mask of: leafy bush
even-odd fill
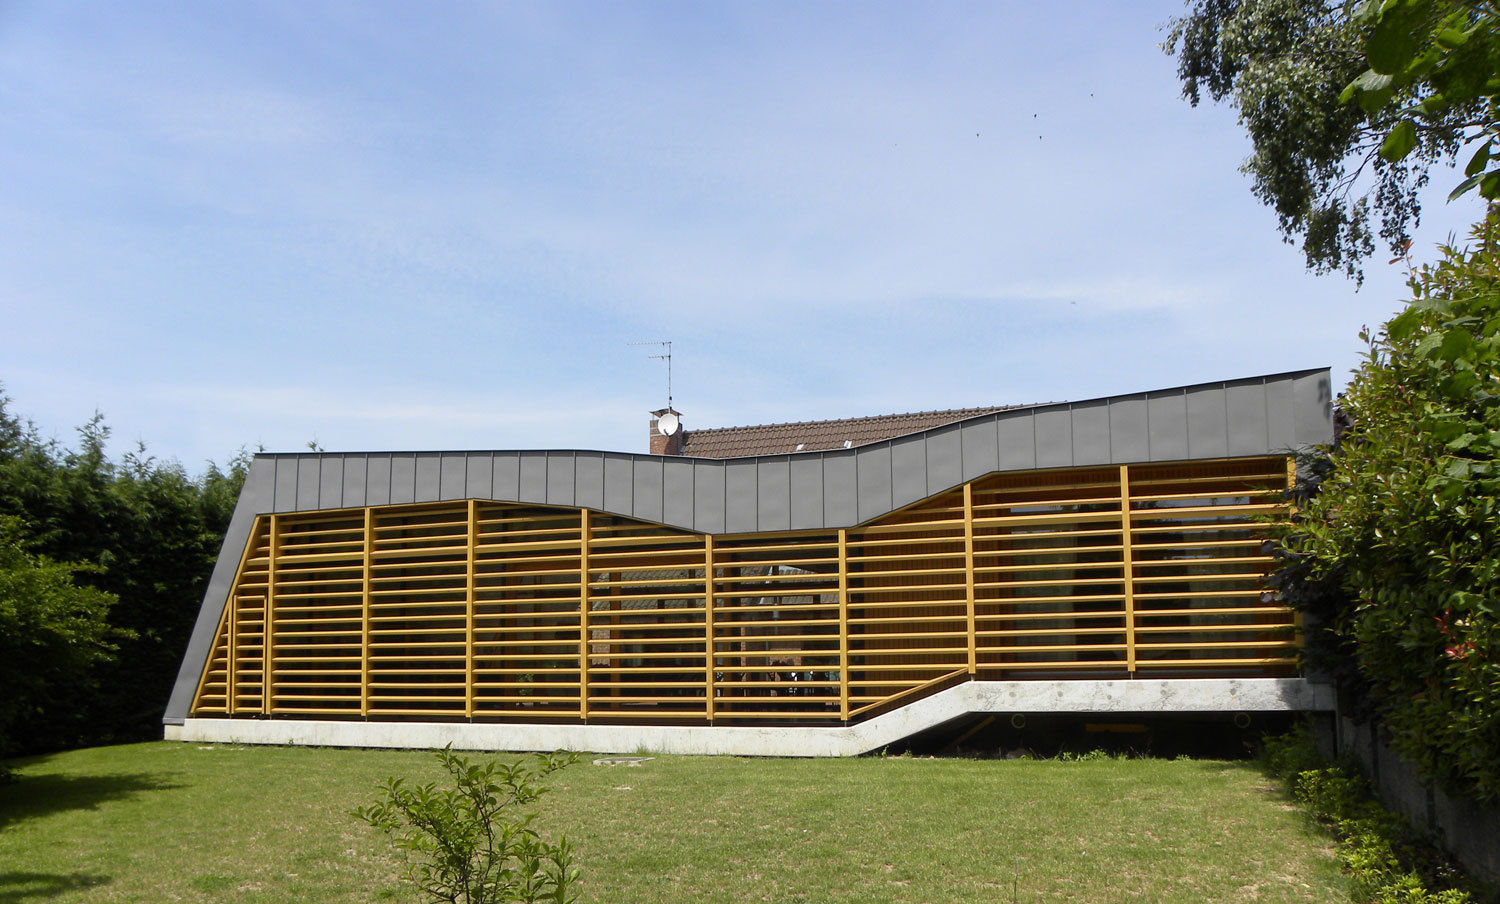
[[[1500,472],[1494,459],[1500,444],[1500,226],[1493,220],[1476,228],[1471,249],[1443,249],[1441,261],[1413,277],[1414,301],[1368,340],[1369,350],[1343,401],[1352,423],[1319,487],[1286,537],[1291,567],[1303,569],[1302,581],[1336,586],[1343,591],[1324,601],[1341,649],[1398,750],[1428,779],[1456,794],[1490,802],[1500,801],[1500,504]]]
[[[538,783],[552,773],[576,761],[577,755],[544,755],[510,764],[491,762],[480,766],[452,752],[451,746],[435,753],[455,786],[439,789],[435,783],[409,787],[400,777],[385,782],[383,800],[372,806],[355,810],[353,815],[388,834],[405,858],[404,876],[429,901],[457,904],[532,904],[537,901],[563,904],[577,900],[571,889],[578,875],[566,837],[549,844],[531,826],[536,812],[515,812],[535,802],[547,790]]]
[[[1283,735],[1268,737],[1263,740],[1259,758],[1262,769],[1273,777],[1289,783],[1300,773],[1322,767],[1323,762],[1317,751],[1310,729],[1306,723],[1299,723],[1293,730]]]
[[[1262,766],[1270,775],[1281,780],[1292,797],[1317,821],[1338,838],[1338,859],[1350,878],[1352,900],[1358,904],[1465,904],[1471,900],[1470,892],[1453,886],[1429,891],[1429,887],[1462,885],[1464,880],[1450,862],[1430,846],[1415,837],[1401,818],[1378,804],[1365,780],[1347,765],[1332,766],[1321,760],[1305,725],[1286,735],[1266,740],[1261,755]]]

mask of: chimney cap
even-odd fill
[[[649,452],[654,455],[681,455],[684,432],[680,414],[669,403],[668,407],[651,412],[652,416],[649,425]]]

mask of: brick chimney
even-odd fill
[[[685,431],[681,423],[681,413],[670,407],[651,412],[652,417],[649,423],[649,453],[655,455],[680,455]],[[667,425],[673,429],[670,434],[664,434],[660,422],[664,415],[670,415]]]

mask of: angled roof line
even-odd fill
[[[1291,370],[1236,379],[1212,381],[1102,396],[1076,400],[996,406],[980,413],[891,438],[895,439],[950,427],[993,414],[1007,414],[1074,407],[1149,396],[1155,396],[1244,383],[1297,378],[1329,373],[1328,367]],[[691,455],[653,456],[649,454],[592,448],[518,447],[503,450],[483,448],[458,449],[416,448],[376,450],[381,454],[463,454],[505,452],[537,453],[542,452],[618,455],[672,460],[693,459]],[[254,453],[255,458],[274,458],[361,454],[370,454],[368,450],[324,450],[320,452],[300,451],[262,451]],[[810,455],[849,450],[836,449],[832,450],[813,450],[800,453],[772,453],[777,456],[796,455]],[[736,459],[705,458],[701,461],[732,461]],[[765,455],[746,455],[738,458],[761,458]],[[894,415],[874,415],[869,418],[889,417]],[[799,423],[822,423],[814,422],[788,422],[792,425]],[[783,425],[745,425],[749,427]],[[740,428],[704,428],[709,429],[744,429]],[[931,413],[943,414],[943,409]],[[959,412],[967,409],[951,409]]]

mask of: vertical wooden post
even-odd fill
[[[967,613],[967,666],[970,676],[977,673],[976,595],[975,582],[973,491],[972,482],[966,482],[963,487],[965,568],[965,594]]]
[[[838,532],[837,548],[838,562],[838,589],[840,704],[840,718],[844,721],[848,721],[850,712],[849,689],[849,652],[848,593],[847,530],[840,528]]]
[[[238,591],[239,583],[249,566],[250,561],[260,550],[260,541],[269,524],[268,516],[260,515],[255,518],[250,536],[241,555],[234,582],[228,595],[223,619],[227,645],[226,654],[226,692],[225,711],[228,716],[236,713],[238,706],[241,658],[243,607],[247,601]],[[259,603],[264,611],[264,598]],[[210,664],[205,662],[205,673]]]
[[[262,714],[269,715],[274,712],[275,668],[275,632],[274,627],[277,561],[280,539],[280,516],[273,513],[270,518],[267,582],[267,589],[262,629]]]
[[[589,509],[585,508],[581,510],[580,529],[579,623],[579,717],[586,721],[589,709],[589,673],[590,659],[589,642],[590,638],[589,615],[591,607],[590,573],[591,514]]]
[[[361,637],[361,693],[360,712],[362,717],[369,716],[372,627],[372,563],[374,544],[374,510],[370,507],[364,507],[364,520]]]
[[[239,593],[231,592],[227,600],[226,625],[227,640],[226,663],[226,694],[225,709],[226,715],[234,716],[237,700],[237,645],[238,641],[237,628],[239,609]]]
[[[705,533],[705,639],[706,667],[705,671],[706,713],[707,719],[711,724],[715,716],[715,638],[714,615],[716,604],[715,556],[714,551],[715,545],[713,536]]]
[[[1297,481],[1297,464],[1294,456],[1287,456],[1286,461],[1286,488],[1288,496],[1288,510],[1290,515],[1296,512],[1295,498],[1294,493],[1296,489]]]
[[[1124,620],[1126,644],[1127,668],[1132,678],[1136,670],[1136,635],[1135,631],[1131,504],[1130,497],[1128,465],[1120,465],[1119,470],[1122,540],[1122,570],[1124,601]]]
[[[1287,519],[1294,517],[1297,510],[1294,493],[1297,485],[1297,464],[1294,456],[1287,456],[1286,461]],[[1300,607],[1292,610],[1294,634],[1299,648],[1305,645],[1305,637],[1302,629],[1304,624],[1303,613]],[[1301,674],[1300,665],[1297,673]]]
[[[466,564],[466,611],[465,634],[465,715],[470,718],[474,716],[475,684],[475,595],[476,551],[478,527],[478,500],[470,499],[467,503]]]

